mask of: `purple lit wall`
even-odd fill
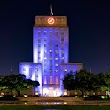
[[[36,92],[40,94],[42,93],[42,64],[40,63],[31,63],[27,62],[23,62],[19,64],[19,72],[20,74],[24,74],[25,75],[27,79],[31,79],[32,80],[37,81],[40,83],[40,87],[39,85],[38,88],[35,89],[35,94]]]

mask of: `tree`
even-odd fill
[[[103,82],[105,83],[101,86],[101,90],[108,91],[110,91],[110,71],[109,71],[104,74],[102,79],[105,80]]]
[[[32,87],[39,86],[40,85],[38,81],[33,81],[29,79],[26,79],[26,76],[21,74],[16,75],[14,74],[10,74],[12,75],[8,75],[4,77],[4,85],[6,86],[6,90],[11,91],[9,92],[16,91],[17,91],[18,95],[19,97],[20,95],[20,91],[25,90]]]
[[[0,90],[2,90],[6,88],[6,87],[3,82],[4,80],[4,76],[0,75]]]
[[[95,89],[97,89],[96,82],[96,78],[94,74],[91,74],[85,70],[80,70],[76,75],[75,81],[76,89],[76,90],[80,90],[82,92],[82,96],[83,96],[85,91],[97,90]]]
[[[97,90],[101,90],[105,91],[107,88],[106,80],[105,75],[104,73],[98,73],[96,76],[96,80]]]
[[[75,82],[74,78],[75,80],[73,73],[74,72],[69,72],[71,73],[68,73],[65,75],[63,80],[64,88],[68,90],[73,90],[74,88],[74,80]]]

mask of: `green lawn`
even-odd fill
[[[75,106],[61,105],[50,105],[52,106],[46,105],[9,105],[11,106],[7,105],[2,105],[4,106],[0,105],[0,110],[43,110],[50,109],[50,110],[54,109],[65,110],[110,110],[110,106],[103,106],[105,105],[101,106],[96,105],[98,106],[89,105],[91,106],[88,105],[88,106],[83,105],[81,106],[82,105],[78,106],[77,104],[77,106],[73,105]]]

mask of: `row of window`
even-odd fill
[[[64,60],[64,55],[62,55],[61,59]],[[41,59],[40,55],[39,57],[38,55],[38,59]],[[44,60],[47,60],[46,56],[45,58],[44,56]],[[52,60],[52,57],[50,57],[50,60]],[[55,58],[55,60],[58,60],[58,58]]]
[[[26,71],[26,68],[23,68],[23,71]],[[56,69],[55,72],[58,72],[58,69]],[[48,70],[51,72],[52,72],[52,69]],[[47,72],[45,68],[44,71],[45,72]],[[37,71],[39,70],[35,71],[36,74]],[[29,69],[31,69],[30,67]]]
[[[58,54],[60,52],[57,50],[55,50],[55,53]],[[64,54],[64,50],[61,50],[61,53]],[[38,54],[42,53],[40,52],[42,51],[38,50]],[[44,50],[44,54],[45,53],[48,51],[46,50]],[[52,53],[52,50],[48,50],[51,52],[49,53]]]
[[[45,64],[44,62],[44,66],[47,66],[46,62]],[[55,66],[58,66],[58,63],[56,63]],[[52,63],[49,65],[52,66]]]
[[[57,74],[58,70],[57,68],[55,71],[54,71],[51,69],[48,71],[51,73],[53,72],[51,71],[56,72]],[[44,69],[44,72],[47,72],[47,69]]]
[[[38,39],[38,43],[41,43],[41,39],[39,37]],[[61,41],[62,42],[64,42],[64,38],[62,36]],[[57,38],[54,40],[57,42],[60,40]],[[44,42],[48,41],[46,40],[48,39],[44,38]],[[52,42],[52,38],[50,38],[51,43]]]
[[[38,71],[38,68],[35,68],[35,72]],[[26,68],[23,68],[23,71],[26,71]],[[32,68],[29,68],[29,71],[32,71]]]
[[[23,71],[26,71],[26,68],[23,68]],[[66,72],[69,70],[65,69],[63,70]],[[34,69],[37,71],[34,72],[38,71],[38,68]],[[58,69],[56,69],[55,72],[58,72]],[[44,69],[44,72],[46,72],[46,69]],[[50,69],[50,72],[52,72],[52,69]],[[54,65],[57,66],[58,66],[58,64]],[[29,68],[30,71],[32,68]],[[72,72],[72,69],[71,70]]]
[[[44,47],[47,47],[48,45],[49,44],[44,44]],[[61,47],[64,48],[64,44],[61,44]],[[38,47],[41,47],[41,44],[38,44]],[[58,44],[55,44],[55,47],[58,47]],[[52,44],[50,44],[50,47],[52,47]]]
[[[58,36],[59,35],[64,36],[64,32],[55,32],[55,35]],[[51,37],[54,33],[50,31],[49,34]],[[38,35],[40,36],[42,32],[40,31],[38,31]],[[44,35],[48,34],[47,33],[47,31],[44,31]]]
[[[59,52],[60,51],[56,50],[52,51],[50,48],[49,52],[52,53],[53,52],[54,54],[54,51],[57,55]],[[48,50],[44,50],[44,57],[46,55],[47,51]],[[62,52],[64,55],[64,50],[61,50],[61,54]],[[38,50],[38,53],[40,53],[40,50]]]
[[[68,72],[69,71],[66,69],[64,69],[64,72]],[[48,71],[52,72],[54,70],[51,69]],[[73,69],[68,70],[70,71],[73,72]],[[58,69],[56,69],[55,72],[58,72]],[[45,72],[47,72],[45,68],[44,71]]]
[[[61,48],[64,48],[64,44],[61,44]],[[47,47],[48,45],[49,44],[44,44],[44,47]],[[38,47],[41,47],[41,44],[38,44]],[[50,48],[52,48],[52,44],[50,44]],[[58,47],[58,44],[56,44],[55,47]]]
[[[51,76],[50,75],[49,84],[53,84],[53,77]],[[59,84],[58,75],[57,77],[56,75],[55,84]],[[47,84],[47,76],[44,76],[44,84]]]

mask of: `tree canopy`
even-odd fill
[[[65,75],[63,80],[64,88],[68,90],[79,90],[82,92],[82,96],[85,91],[95,91],[99,90],[106,91],[110,91],[110,71],[105,73],[94,74],[86,71],[87,70],[81,70],[74,75],[72,73],[68,73]]]
[[[0,84],[2,88],[3,89],[4,89],[11,92],[14,91],[18,92],[18,97],[20,95],[20,91],[28,89],[32,87],[39,86],[40,85],[38,81],[33,81],[30,79],[26,79],[26,76],[22,74],[14,75],[16,74],[10,74],[12,75],[7,75],[3,77],[0,77]]]
[[[74,76],[72,72],[69,73],[65,75],[63,80],[64,88],[68,90],[70,90],[74,89],[74,86],[75,80]]]

